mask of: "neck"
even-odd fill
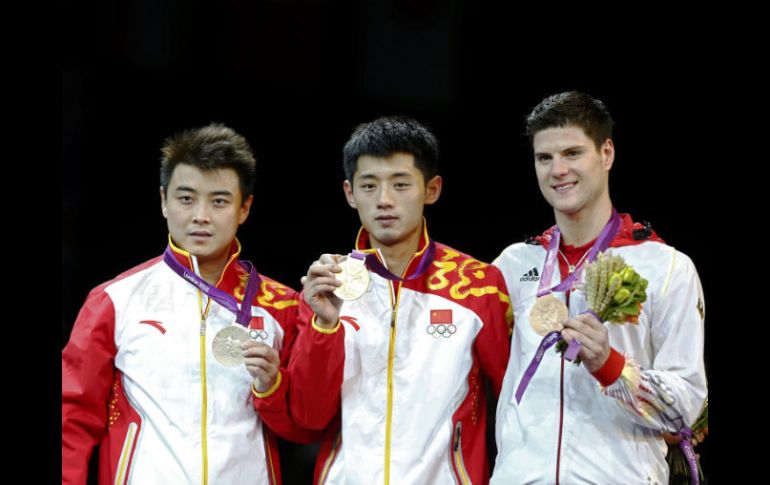
[[[555,219],[561,233],[562,240],[564,244],[572,246],[582,246],[597,238],[609,220],[612,213],[612,203],[608,200],[592,211],[583,210],[572,214],[566,214],[561,212],[555,211]]]
[[[406,267],[418,249],[422,228],[421,228],[407,239],[393,245],[386,245],[369,237],[372,247],[378,249],[382,254],[385,260],[388,270],[395,275],[402,276]]]
[[[239,242],[236,249],[233,249],[232,244],[229,246],[218,255],[212,255],[205,257],[198,256],[188,249],[178,244],[169,236],[169,244],[174,248],[180,249],[195,258],[196,264],[193,265],[192,269],[195,269],[197,264],[197,272],[202,279],[214,287],[218,283],[232,250],[239,252],[240,248]]]
[[[210,260],[203,261],[198,257],[198,268],[201,278],[208,283],[213,286],[217,284],[222,274],[229,256],[229,251],[223,255],[215,257]]]
[[[200,273],[201,278],[212,286],[216,286],[217,282],[218,282],[222,272],[221,270],[217,271],[215,270],[209,271],[205,271],[201,268]]]

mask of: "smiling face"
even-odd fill
[[[362,224],[369,234],[372,247],[395,247],[403,245],[412,245],[416,248],[420,235],[424,206],[435,202],[439,198],[442,182],[440,176],[435,176],[426,183],[421,171],[415,167],[413,155],[399,152],[387,157],[380,157],[365,155],[359,157],[356,170],[352,181],[346,180],[343,186],[349,205],[358,210]]]
[[[587,136],[581,128],[572,126],[543,129],[533,136],[533,143],[536,173],[541,193],[557,214],[561,214],[572,217],[595,213],[601,208],[610,204],[608,185],[608,176],[614,160],[614,144],[609,138],[597,149],[593,140]]]
[[[229,255],[231,245],[239,226],[247,219],[253,196],[249,196],[245,201],[241,201],[241,191],[238,176],[234,170],[228,168],[203,171],[196,167],[182,163],[175,167],[168,185],[168,195],[161,186],[162,212],[167,221],[169,232],[174,244],[196,256],[202,273],[221,271]]]

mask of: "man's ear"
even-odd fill
[[[164,189],[161,185],[160,190],[161,202],[162,214],[164,218],[167,218],[167,203]]]
[[[441,192],[443,181],[441,176],[437,175],[432,178],[426,183],[426,187],[425,204],[428,205],[435,203],[439,199]]]
[[[602,145],[600,152],[602,159],[602,165],[605,171],[609,171],[612,167],[614,162],[615,154],[614,142],[609,137]]]
[[[242,204],[239,210],[239,225],[243,224],[247,219],[250,212],[250,208],[253,202],[253,194],[247,197]]]
[[[348,203],[352,208],[357,209],[356,203],[353,197],[353,188],[351,182],[346,179],[343,183],[343,190],[345,194]]]

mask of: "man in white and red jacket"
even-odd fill
[[[160,191],[163,215],[168,221],[169,239],[165,254],[142,264],[93,289],[82,307],[62,356],[62,483],[85,484],[92,449],[99,444],[99,484],[247,483],[252,484],[281,483],[276,442],[271,430],[288,439],[309,442],[317,435],[296,426],[288,414],[286,392],[289,386],[287,373],[279,368],[286,362],[294,334],[300,296],[293,290],[256,272],[248,261],[239,260],[241,246],[235,237],[238,227],[248,218],[256,169],[253,152],[244,138],[225,126],[214,124],[168,138],[163,148]],[[214,359],[212,348],[227,351],[225,365]]]
[[[509,332],[512,323],[509,299],[499,270],[445,245],[431,241],[423,217],[424,206],[438,200],[443,180],[437,174],[438,152],[436,138],[423,126],[410,118],[382,118],[358,126],[343,150],[346,179],[343,186],[349,205],[357,210],[363,226],[355,242],[355,253],[371,279],[357,298],[343,301],[332,292],[339,287],[340,255],[325,254],[310,267],[305,277],[299,329],[289,368],[292,378],[290,408],[299,425],[328,431],[316,464],[316,483],[442,484],[451,483],[485,483],[488,479],[485,396],[481,373],[488,375],[495,393],[499,391],[509,351]]]
[[[693,263],[686,255],[667,245],[647,226],[634,222],[628,214],[618,215],[609,198],[608,175],[615,158],[611,118],[604,104],[584,93],[568,92],[545,98],[527,118],[527,131],[533,144],[536,173],[541,192],[554,211],[556,225],[529,241],[508,246],[494,262],[505,275],[517,324],[512,337],[511,355],[497,409],[496,436],[498,454],[491,482],[499,484],[549,483],[562,484],[667,484],[669,472],[665,459],[667,449],[663,433],[678,433],[695,421],[707,395],[703,356],[704,330],[703,292]],[[604,324],[588,312],[585,293],[578,284],[584,281],[584,266],[600,250],[621,256],[648,284],[638,324]],[[530,315],[540,298],[556,298],[565,304],[569,312],[560,334],[568,344],[577,340],[581,365],[575,366],[552,349],[543,351],[548,335]],[[526,370],[541,358],[534,374]]]

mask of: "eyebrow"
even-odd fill
[[[558,150],[558,153],[560,153],[573,150],[584,149],[586,145],[577,144],[579,145],[574,145]],[[541,152],[535,152],[534,155],[537,156],[551,155],[552,152],[548,151],[543,151]]]
[[[175,188],[174,190],[178,192],[186,192],[197,193],[199,192],[191,187],[182,185]],[[233,193],[228,190],[216,190],[209,193],[209,195],[218,195],[233,196]]]
[[[209,195],[220,195],[231,196],[234,194],[233,193],[227,190],[219,190],[211,192],[210,191]]]
[[[393,179],[391,178],[406,177],[410,177],[414,176],[411,173],[407,172],[396,172],[392,174],[387,178]],[[373,174],[369,173],[367,173],[359,175],[359,178],[364,179],[371,179],[380,180],[378,179],[380,178]]]

